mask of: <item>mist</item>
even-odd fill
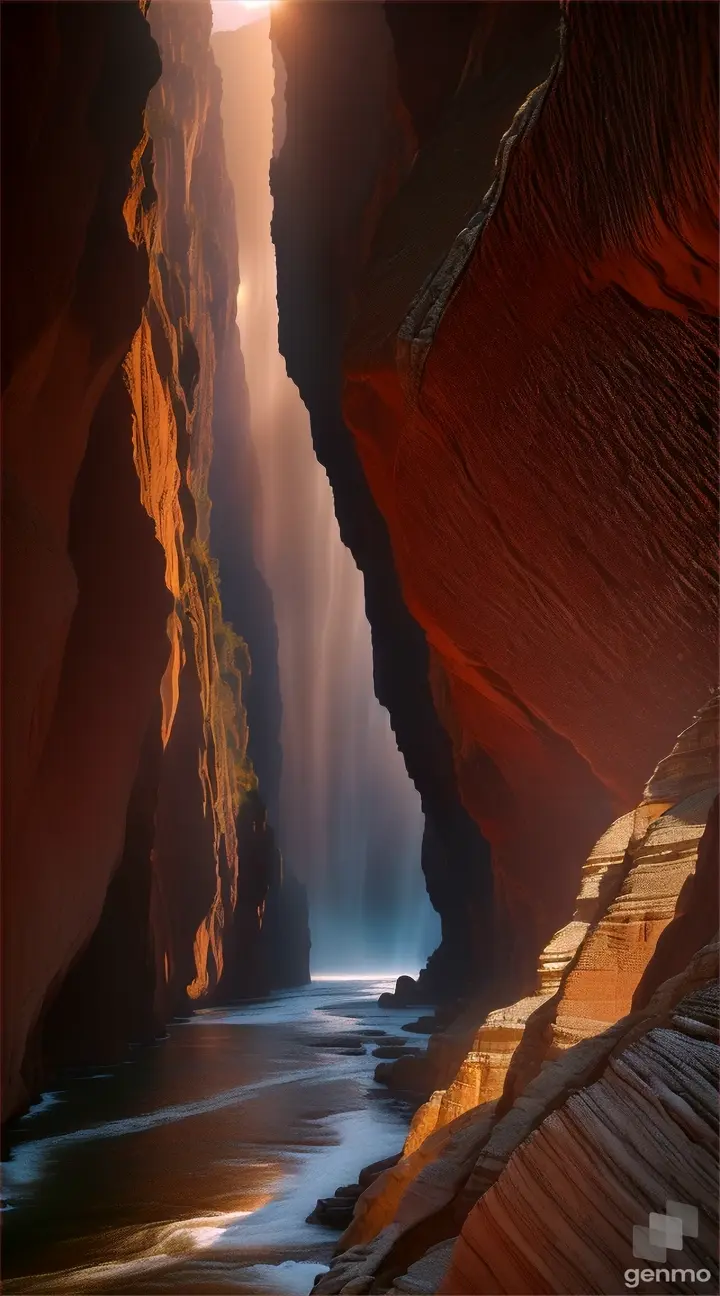
[[[439,921],[429,903],[420,866],[423,821],[419,796],[408,777],[386,714],[374,696],[370,631],[365,614],[362,578],[340,538],[329,481],[314,453],[308,414],[278,349],[275,255],[271,237],[270,158],[283,144],[283,66],[271,43],[268,10],[249,11],[256,20],[213,36],[214,53],[223,75],[223,117],[228,167],[235,190],[241,284],[237,315],[249,394],[249,433],[260,474],[253,519],[258,564],[271,590],[278,632],[283,752],[277,831],[284,857],[309,890],[313,973],[417,971],[439,940]],[[225,3],[221,23],[229,25]]]

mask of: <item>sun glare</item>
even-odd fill
[[[363,973],[325,974],[311,974],[311,982],[328,982],[355,981],[370,982],[393,981],[402,975],[417,977],[417,972],[411,973],[395,972],[381,972],[370,974]]]

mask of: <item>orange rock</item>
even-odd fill
[[[695,1204],[699,1214],[699,1237],[686,1239],[681,1253],[668,1256],[669,1267],[707,1268],[716,1279],[717,1228],[715,1083],[707,1083],[718,1061],[716,956],[712,980],[680,1001],[665,1017],[658,1013],[633,1042],[629,1034],[607,1063],[599,1080],[569,1098],[511,1156],[506,1167],[469,1214],[439,1290],[455,1296],[487,1294],[570,1293],[621,1290],[626,1269],[638,1266],[633,1257],[633,1226],[646,1224],[651,1211],[664,1213],[667,1198]],[[677,1289],[669,1274],[655,1289],[663,1292]]]

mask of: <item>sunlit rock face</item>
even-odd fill
[[[404,599],[428,636],[435,700],[452,739],[462,798],[492,843],[497,932],[523,974],[572,904],[580,863],[609,822],[639,802],[645,777],[712,685],[716,672],[714,364],[716,256],[706,239],[717,212],[713,157],[717,88],[704,52],[713,45],[716,14],[706,6],[569,5],[549,21],[516,5],[494,8],[493,21],[481,26],[463,84],[380,223],[345,353],[345,409],[373,494],[386,519]],[[617,64],[617,49],[643,51],[637,68]],[[509,128],[495,171],[502,100]],[[469,171],[459,145],[472,140],[475,171]],[[513,112],[536,85],[540,86],[513,123]]]
[[[232,192],[225,172],[219,116],[220,79],[210,51],[210,4],[158,5],[150,28],[141,6],[45,4],[3,11],[3,147],[4,697],[4,1116],[12,1115],[55,1065],[115,1056],[128,1040],[150,1039],[169,1011],[222,991],[223,972],[231,992],[308,978],[308,939],[305,900],[281,865],[248,752],[242,683],[250,668],[244,643],[223,615],[210,543],[208,477],[212,456],[213,401],[218,362],[236,333],[237,265]],[[23,146],[11,128],[23,104],[31,123]],[[274,968],[268,946],[280,942],[284,956]]]
[[[391,33],[381,4],[315,5],[284,3],[272,10],[272,31],[285,74],[286,128],[283,145],[272,166],[273,234],[277,257],[280,349],[308,411],[314,451],[328,475],[341,534],[363,575],[366,613],[372,629],[374,688],[388,713],[409,774],[420,795],[425,818],[422,866],[429,895],[441,916],[444,941],[431,963],[433,992],[450,993],[487,981],[492,952],[488,926],[492,885],[487,844],[459,799],[449,737],[438,719],[431,696],[426,639],[401,598],[387,531],[341,413],[341,349],[359,268],[366,256],[377,220],[410,166],[420,132],[436,117],[461,77],[475,5],[431,6],[437,31],[430,25],[415,54],[425,66],[427,97],[415,126],[398,91],[398,68]]]
[[[713,938],[717,925],[717,873],[714,893],[708,862],[714,840],[718,786],[718,698],[714,696],[679,738],[671,754],[659,764],[637,809],[615,822],[594,847],[583,867],[580,890],[572,920],[553,937],[540,956],[534,995],[491,1012],[480,1027],[460,1070],[446,1089],[434,1092],[428,1103],[415,1114],[405,1155],[432,1131],[482,1103],[499,1100],[499,1112],[507,1110],[549,1059],[585,1039],[599,1034],[633,1009],[646,1003],[659,982],[683,969],[697,949]],[[650,975],[658,941],[671,922],[676,932],[664,942],[665,953]]]
[[[283,856],[308,886],[315,971],[327,972],[418,969],[437,939],[420,871],[422,824],[419,796],[408,779],[387,715],[374,698],[370,641],[361,576],[340,537],[329,481],[314,452],[308,412],[278,350],[275,252],[269,230],[274,211],[268,175],[273,151],[291,149],[295,126],[290,113],[284,142],[284,69],[271,44],[268,17],[235,31],[216,34],[212,42],[223,77],[222,112],[228,165],[235,189],[240,273],[238,317],[247,391],[247,406],[236,411],[236,437],[249,440],[257,474],[253,517],[261,570],[271,591],[278,633],[283,763],[279,781],[277,825]],[[303,327],[310,337],[315,323],[310,310]],[[330,373],[321,379],[331,391],[337,378]]]
[[[587,861],[573,921],[551,941],[540,960],[536,995],[489,1014],[451,1085],[435,1093],[416,1114],[400,1161],[376,1180],[359,1199],[331,1270],[317,1284],[318,1293],[397,1291],[423,1293],[546,1290],[562,1293],[615,1289],[617,1268],[626,1269],[632,1254],[632,1228],[668,1199],[697,1202],[704,1214],[702,1234],[693,1255],[695,1265],[714,1263],[716,1122],[710,1106],[718,1064],[717,1013],[717,699],[713,697],[648,782],[644,801],[603,835]],[[584,1197],[596,1175],[611,1214],[586,1234]],[[545,1212],[564,1216],[565,1246],[555,1254]],[[556,967],[554,994],[546,973],[550,954]],[[663,813],[654,799],[661,788],[670,803]],[[700,801],[704,806],[704,824],[696,830]]]
[[[373,493],[387,522],[404,598],[428,636],[434,700],[451,736],[462,796],[492,843],[496,925],[519,972],[516,999],[498,997],[478,1018],[471,1050],[416,1115],[403,1158],[365,1193],[319,1292],[584,1292],[620,1289],[632,1252],[632,1229],[669,1200],[698,1202],[704,1224],[683,1259],[717,1284],[717,965],[717,853],[716,504],[715,369],[717,258],[706,237],[717,216],[712,154],[717,127],[716,13],[705,6],[569,5],[545,25],[540,6],[487,6],[453,103],[423,138],[412,170],[383,215],[358,293],[345,359],[345,410]],[[483,136],[502,100],[509,114],[496,172],[491,163],[498,141]],[[473,140],[474,175],[459,150],[462,137]],[[444,1047],[437,1034],[419,1068]]]

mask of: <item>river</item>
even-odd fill
[[[376,1042],[362,1037],[362,1030],[398,1034],[413,1010],[380,1010],[376,997],[394,983],[378,980],[323,981],[252,1004],[198,1011],[190,1020],[171,1024],[167,1038],[152,1048],[137,1049],[124,1064],[74,1075],[65,1087],[47,1095],[18,1123],[9,1161],[3,1167],[4,1292],[181,1293],[308,1293],[316,1273],[327,1267],[337,1233],[305,1222],[318,1197],[331,1196],[339,1185],[355,1181],[362,1166],[399,1151],[407,1129],[409,1110],[373,1080]],[[356,1033],[362,1057],[343,1052],[339,1036]]]

